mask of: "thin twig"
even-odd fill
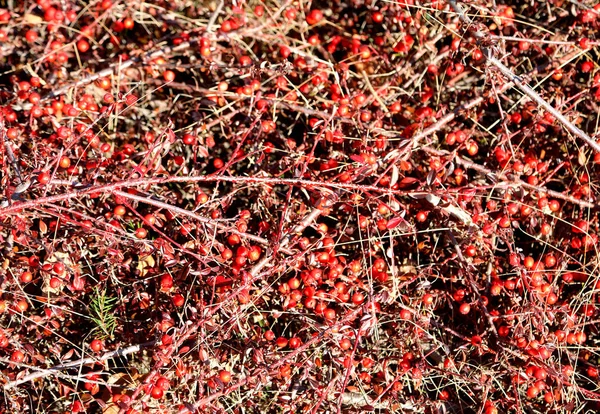
[[[129,188],[133,187],[169,183],[204,182],[228,182],[248,184],[289,185],[302,187],[306,189],[315,188],[335,188],[349,191],[372,192],[383,194],[406,195],[412,194],[408,191],[394,190],[373,185],[366,185],[297,179],[292,179],[265,177],[248,177],[213,175],[207,176],[180,176],[144,178],[135,179],[95,186],[86,187],[82,189],[56,195],[44,197],[19,203],[0,209],[0,217],[29,208],[34,208],[39,205],[55,203],[95,193],[111,192],[121,188]],[[71,183],[72,187],[81,184]]]
[[[505,181],[496,183],[495,187],[500,188],[503,186],[518,187],[522,187],[542,194],[546,194],[554,198],[560,199],[578,205],[583,208],[599,209],[600,205],[576,198],[570,195],[562,193],[542,187],[532,185],[519,179],[512,178],[505,174],[496,172],[450,152],[434,149],[430,147],[422,147],[421,150],[435,156],[442,157],[448,157],[452,156],[453,161],[466,168],[472,169],[487,176],[495,176],[497,179]]]
[[[251,278],[249,278],[236,289],[231,292],[218,304],[206,312],[206,314],[192,325],[184,332],[178,338],[175,344],[169,348],[166,357],[170,357],[175,350],[185,341],[189,338],[215,314],[227,303],[241,292],[265,276],[260,274],[261,270],[272,262],[273,258],[272,251],[267,251],[263,259],[258,262],[250,271]],[[321,209],[314,209],[300,224],[293,229],[296,230],[302,225],[308,226],[320,213]],[[162,365],[163,364],[159,361],[147,377],[146,383],[152,381],[155,376]],[[131,402],[134,402],[144,386],[139,385],[131,397]],[[292,356],[289,355],[271,367],[273,371],[280,362],[282,365],[284,360]],[[297,349],[294,353],[299,353],[312,342],[310,342]],[[125,408],[121,409],[120,413],[124,413],[131,403],[127,403]],[[236,387],[233,386],[228,389],[232,392]],[[246,376],[245,380],[250,378]],[[287,240],[286,236],[283,240]]]
[[[361,73],[367,87],[371,93],[374,98],[377,102],[382,110],[387,114],[389,111],[387,107],[383,101],[380,96],[374,89],[370,81],[368,74],[363,70]]]
[[[155,341],[150,341],[145,343],[129,346],[129,347],[107,352],[99,357],[89,357],[76,360],[61,364],[29,374],[17,380],[8,383],[3,386],[5,390],[16,387],[21,384],[37,379],[46,377],[55,374],[59,371],[67,369],[76,368],[84,365],[96,363],[138,352],[142,349],[150,347],[157,343]]]
[[[157,200],[151,198],[134,195],[123,191],[116,190],[112,192],[118,196],[147,204],[189,217],[199,221],[209,227],[213,227],[217,229],[235,234],[243,238],[268,246],[271,245],[269,241],[261,237],[246,233],[241,232],[234,228],[220,224],[211,219],[201,216],[195,213],[173,205]],[[287,249],[283,249],[284,253],[291,255],[294,253]]]
[[[406,154],[411,148],[417,148],[420,142],[424,139],[442,129],[445,125],[449,123],[462,113],[483,103],[486,99],[482,94],[468,102],[457,107],[447,114],[412,137],[411,138],[411,143],[397,153],[395,157],[389,161],[389,168]],[[545,63],[538,66],[526,76],[531,78],[552,64]],[[502,85],[497,92],[499,95],[516,85],[511,81]],[[558,64],[570,60],[580,52],[573,52],[566,55],[559,60]],[[387,131],[381,129],[380,133],[386,133]],[[396,134],[388,135],[385,136],[396,136]]]
[[[206,32],[211,33],[213,32],[213,27],[224,5],[224,0],[221,0],[212,14],[210,18],[206,27]]]
[[[319,333],[318,335],[314,335],[311,339],[299,347],[268,367],[262,368],[255,372],[247,376],[223,390],[210,395],[200,400],[194,404],[194,408],[197,409],[210,402],[216,399],[229,394],[234,391],[258,379],[262,375],[272,376],[277,375],[281,366],[304,352],[317,342],[322,341],[324,336],[328,333],[352,320],[365,309],[369,309],[373,304],[380,300],[380,296],[375,296],[363,306],[347,313],[346,316]],[[255,384],[256,389],[263,383]]]
[[[593,139],[583,131],[574,125],[556,109],[542,98],[530,86],[526,84],[522,78],[516,75],[499,60],[494,55],[493,49],[485,47],[482,50],[486,61],[495,66],[512,84],[516,85],[519,89],[551,114],[566,128],[572,133],[583,140],[596,151],[600,153],[600,145]],[[467,17],[459,4],[453,0],[447,0],[477,40],[479,44],[489,36],[474,28],[473,22]]]

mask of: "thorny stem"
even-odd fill
[[[149,62],[159,57],[188,49],[197,43],[197,38],[174,46],[166,46],[158,50],[146,52],[143,56],[130,58],[129,60],[113,64],[107,68],[85,77],[80,80],[56,89],[41,98],[41,102],[60,96],[74,88],[78,88],[91,83],[101,78],[109,76],[118,71],[124,70],[138,63]],[[251,34],[261,30],[268,22],[275,21],[278,16],[282,13],[290,2],[289,0],[285,4],[280,7],[277,12],[273,14],[267,22],[256,28],[239,31],[242,36]],[[227,35],[211,33],[211,38],[215,40],[226,40],[236,33],[231,33]],[[221,1],[211,19],[213,23],[225,1]],[[209,24],[208,28],[212,27]]]
[[[456,117],[470,109],[475,108],[487,99],[483,96],[479,96],[464,104],[457,107],[432,124],[427,127],[423,130],[410,138],[411,142],[396,155],[389,163],[388,169],[405,155],[411,148],[428,149],[426,146],[419,146],[420,141],[441,130],[446,125],[455,119]],[[515,84],[512,80],[501,86],[496,93],[500,94],[512,88]],[[529,73],[527,77],[532,77],[551,64],[544,64],[536,67],[533,71]],[[572,52],[560,59],[560,62],[568,61],[578,54],[577,52]],[[383,130],[379,133],[383,133],[387,136],[395,136],[398,134],[391,134]]]
[[[26,209],[34,208],[38,205],[55,203],[95,193],[101,193],[112,192],[120,188],[126,188],[176,182],[230,182],[247,184],[251,183],[275,185],[289,185],[300,186],[304,188],[336,188],[349,191],[370,192],[385,194],[401,195],[420,194],[421,190],[416,192],[397,190],[371,185],[339,183],[298,179],[291,179],[263,177],[210,176],[186,176],[154,178],[141,178],[84,188],[80,190],[13,204],[4,208],[0,208],[0,217]],[[554,197],[592,208],[598,208],[597,204],[591,204],[560,193],[544,189],[544,191]],[[457,157],[457,161],[476,170],[478,165]],[[423,146],[424,151],[441,154],[436,150]],[[486,169],[481,170],[492,173]],[[535,186],[530,187],[537,190]]]
[[[53,366],[47,369],[31,373],[17,380],[12,381],[4,385],[5,390],[16,387],[24,383],[51,375],[56,374],[58,371],[75,368],[85,365],[106,361],[118,357],[126,356],[127,355],[138,352],[142,349],[150,347],[156,344],[156,341],[151,341],[107,352],[99,357],[88,357]]]
[[[484,58],[490,63],[500,70],[500,71],[512,84],[516,85],[519,89],[551,114],[572,133],[583,140],[596,151],[600,153],[600,145],[583,131],[574,125],[556,109],[542,98],[528,85],[521,78],[517,76],[499,60],[495,57],[492,49],[487,47],[482,49]],[[478,30],[474,29],[472,22],[465,14],[460,5],[454,0],[448,0],[449,3],[459,16],[459,17],[466,25],[468,29],[476,37],[478,44],[489,36]]]
[[[598,209],[600,205],[576,198],[570,195],[562,193],[542,187],[530,184],[514,177],[510,177],[506,174],[495,172],[478,164],[446,151],[438,150],[428,147],[422,147],[421,150],[430,154],[441,157],[447,157],[451,156],[454,161],[458,164],[478,172],[489,177],[496,177],[496,179],[504,180],[506,182],[498,182],[493,185],[497,188],[508,187],[522,187],[543,194],[547,194],[552,197],[570,202],[583,208]]]
[[[204,317],[197,321],[180,336],[174,345],[169,348],[165,357],[169,358],[182,343],[193,335],[207,321],[226,303],[237,296],[243,290],[247,288],[257,281],[263,278],[266,275],[260,275],[261,270],[270,264],[273,259],[272,252],[267,250],[264,258],[257,263],[249,272],[252,277],[224,298],[219,304],[208,311]],[[314,209],[299,225],[294,228],[294,231],[300,231],[311,224],[321,213],[321,209]],[[159,360],[145,382],[149,383],[155,376],[162,365]],[[294,351],[295,355],[315,341],[321,338],[323,334],[320,334],[311,341]],[[131,397],[131,402],[135,401],[142,389],[143,384],[140,384]],[[228,393],[244,385],[247,381],[249,377],[245,377],[246,382],[241,381],[235,386],[231,386]],[[271,367],[274,370],[286,360],[292,354],[288,354],[288,356]],[[289,240],[286,235],[283,240],[282,247],[286,246]],[[119,412],[124,413],[126,408],[124,408]],[[343,319],[345,320],[350,316],[348,315]],[[213,398],[204,403],[210,402]]]
[[[152,198],[138,196],[121,191],[116,190],[112,193],[118,196],[162,208],[194,219],[204,224],[209,227],[213,227],[223,231],[229,232],[264,245],[269,245],[269,241],[261,237],[246,233],[241,232],[234,228],[217,223],[215,220],[204,217],[192,212],[176,206],[171,205],[167,203],[156,200]],[[283,251],[287,254],[293,254],[290,250],[284,249]]]
[[[202,399],[194,404],[194,408],[197,409],[210,402],[225,395],[229,394],[239,388],[248,384],[263,375],[274,376],[278,374],[278,369],[292,359],[301,354],[317,342],[321,341],[326,334],[354,319],[359,313],[368,308],[379,300],[380,296],[375,296],[362,307],[355,309],[347,314],[343,318],[319,333],[311,339],[273,364],[269,367],[261,368],[256,372],[227,387],[227,388]],[[258,388],[263,382],[259,382],[256,386]]]
[[[354,368],[351,364],[347,370],[343,380],[342,385],[340,392],[340,396],[338,400],[338,407],[337,414],[341,413],[342,402],[343,396],[345,391],[351,374]],[[357,349],[359,345],[361,337],[361,330],[357,330],[356,335],[355,342],[351,353],[350,355],[350,359],[353,360]]]

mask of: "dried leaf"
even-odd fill
[[[130,376],[129,372],[128,374],[122,373],[118,373],[110,375],[105,382],[112,385],[115,384],[121,384],[121,385],[129,383]]]
[[[198,149],[198,156],[203,157],[201,158],[206,158],[209,156],[209,152],[207,148],[204,146],[199,146]]]
[[[498,178],[496,174],[492,173],[489,173],[485,175],[492,183],[496,183],[498,182]]]
[[[449,206],[442,207],[442,209],[459,220],[465,224],[470,225],[468,226],[474,225],[472,219],[471,215],[470,215],[466,212],[458,207],[451,205],[447,205]]]
[[[578,153],[578,163],[582,166],[586,165],[587,161],[587,158],[585,152],[583,148],[581,148]]]
[[[397,216],[388,220],[386,227],[388,230],[397,227],[400,223],[404,221],[401,217],[397,217]]]
[[[369,313],[361,318],[361,325],[359,331],[360,336],[370,335],[373,330],[377,324],[377,317],[372,314]]]
[[[386,154],[385,158],[384,156],[384,161],[387,161],[394,158],[400,154],[399,150],[397,149],[395,149]]]
[[[393,164],[392,169],[392,173],[390,182],[390,186],[394,186],[398,181],[399,175],[399,171],[397,166]]]
[[[455,166],[453,162],[449,162],[446,169],[445,174],[444,174],[446,178],[448,177],[454,172]]]
[[[74,352],[74,350],[72,347],[69,351],[60,357],[61,361],[65,361],[70,359],[72,356]]]
[[[28,13],[23,16],[23,20],[27,23],[37,25],[35,24],[39,24],[43,22],[43,18],[40,16]]]
[[[426,181],[428,185],[432,185],[434,182],[437,174],[435,170],[432,170],[428,173]]]
[[[401,209],[399,208],[401,207],[397,200],[393,199],[388,203],[388,204],[391,210],[395,212],[396,212]],[[404,218],[404,215],[403,216]]]
[[[114,404],[110,404],[103,410],[103,414],[117,414],[120,412],[120,408],[116,405]]]
[[[30,187],[31,183],[29,180],[22,183],[17,186],[14,192],[14,194],[20,194],[24,192]]]
[[[432,194],[426,194],[425,198],[428,202],[434,206],[437,206],[440,202],[441,201],[440,197],[438,197]]]
[[[139,258],[137,268],[140,272],[140,276],[145,276],[148,272],[147,268],[153,268],[155,265],[155,261],[151,255],[147,256],[143,256],[145,257],[139,256]]]

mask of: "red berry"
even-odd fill
[[[81,40],[77,41],[77,48],[79,52],[83,53],[87,52],[90,48],[90,45],[88,41],[84,39],[79,39]]]
[[[287,283],[291,290],[298,289],[300,286],[300,280],[297,278],[291,278]]]
[[[11,355],[10,360],[13,362],[19,363],[23,362],[23,361],[25,357],[24,353],[19,350],[15,350]]]
[[[154,386],[153,388],[152,386],[151,394],[152,398],[156,399],[160,399],[163,397],[164,393],[164,389],[158,386]]]
[[[182,307],[184,305],[185,301],[185,300],[184,296],[180,294],[177,294],[173,296],[172,301],[174,305],[178,307]]]
[[[25,37],[28,42],[32,43],[36,41],[38,37],[38,32],[32,29],[30,30],[29,30],[25,33]]]
[[[221,370],[219,373],[219,377],[223,383],[228,383],[231,381],[231,377],[232,377],[230,372],[225,370]]]
[[[170,82],[174,81],[175,77],[175,73],[174,72],[170,70],[167,70],[163,72],[163,77],[166,82]]]
[[[32,273],[30,272],[23,272],[20,276],[20,281],[23,283],[29,283],[32,281],[33,277]]]
[[[314,25],[321,21],[323,17],[323,13],[319,10],[315,9],[310,12],[306,18],[307,23],[311,25]]]
[[[53,270],[55,274],[61,275],[64,273],[65,269],[65,267],[63,263],[61,262],[56,262],[53,266],[52,270]]]
[[[214,168],[219,169],[223,168],[224,164],[223,160],[219,159],[221,158],[217,158],[213,160],[213,164]]]
[[[347,350],[351,348],[352,344],[350,340],[347,338],[343,338],[340,342],[339,344],[341,349],[343,350]]]
[[[475,246],[474,245],[470,245],[465,248],[465,255],[469,257],[473,257],[477,254],[477,250]]]
[[[432,305],[434,301],[434,298],[432,294],[425,294],[422,299],[424,305],[425,304],[427,306]]]
[[[70,158],[66,156],[62,156],[59,162],[59,166],[64,169],[70,168],[71,162]]]
[[[533,399],[537,397],[540,391],[534,384],[527,389],[527,397],[531,399]]]
[[[165,291],[171,289],[173,286],[173,277],[169,274],[165,274],[161,276],[160,280],[160,284],[161,290]]]
[[[382,23],[384,19],[384,17],[382,13],[378,11],[376,11],[372,13],[372,18],[373,22],[378,23]]]
[[[156,217],[152,214],[146,214],[148,215],[144,216],[144,223],[150,226],[154,225],[156,222]]]
[[[160,377],[156,382],[156,387],[160,388],[163,390],[168,390],[170,386],[170,383],[168,379],[164,377]]]
[[[115,216],[119,216],[121,217],[125,215],[126,214],[126,210],[125,206],[121,205],[117,205],[119,206],[116,206],[113,212]]]
[[[468,303],[464,303],[460,305],[459,312],[464,315],[468,314],[469,313],[471,308],[469,304]]]
[[[364,302],[364,296],[361,292],[357,292],[352,295],[352,302],[356,305],[358,305]]]
[[[402,309],[400,312],[400,319],[405,320],[411,320],[412,318],[412,314],[409,310],[405,309]]]
[[[145,239],[147,235],[147,231],[145,228],[139,227],[141,228],[137,228],[135,232],[135,237],[139,239]]]
[[[336,314],[335,310],[330,308],[326,308],[323,312],[325,319],[329,320],[333,320],[336,318]]]
[[[41,184],[48,184],[50,181],[51,177],[49,173],[47,172],[41,172],[37,177],[38,182]]]
[[[416,220],[421,223],[426,221],[427,219],[427,212],[423,211],[419,211],[416,216]]]
[[[285,12],[285,17],[289,20],[295,20],[297,16],[297,10],[294,8],[288,8]]]
[[[102,341],[101,341],[97,339],[93,339],[90,344],[90,348],[95,352],[100,352],[103,348],[103,346]]]
[[[583,73],[587,73],[592,71],[594,69],[594,65],[593,62],[589,61],[584,61],[581,66],[581,70]]]
[[[161,338],[161,343],[163,346],[167,346],[173,343],[173,340],[171,336],[167,334],[163,334]]]
[[[295,337],[290,338],[290,339],[288,344],[291,349],[297,349],[302,343],[302,342],[299,338]]]
[[[26,312],[29,306],[28,302],[24,299],[19,299],[15,304],[15,309],[19,312],[23,313]]]
[[[196,141],[196,137],[194,135],[190,134],[184,134],[183,138],[182,140],[185,145],[194,145]]]

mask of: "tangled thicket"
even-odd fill
[[[600,70],[596,65],[600,7],[586,1],[549,0],[496,2],[419,0],[258,1],[6,0],[0,13],[0,87],[2,155],[0,225],[0,380],[3,412],[174,413],[210,412],[299,413],[376,411],[409,413],[474,412],[563,413],[598,409],[598,203]]]

